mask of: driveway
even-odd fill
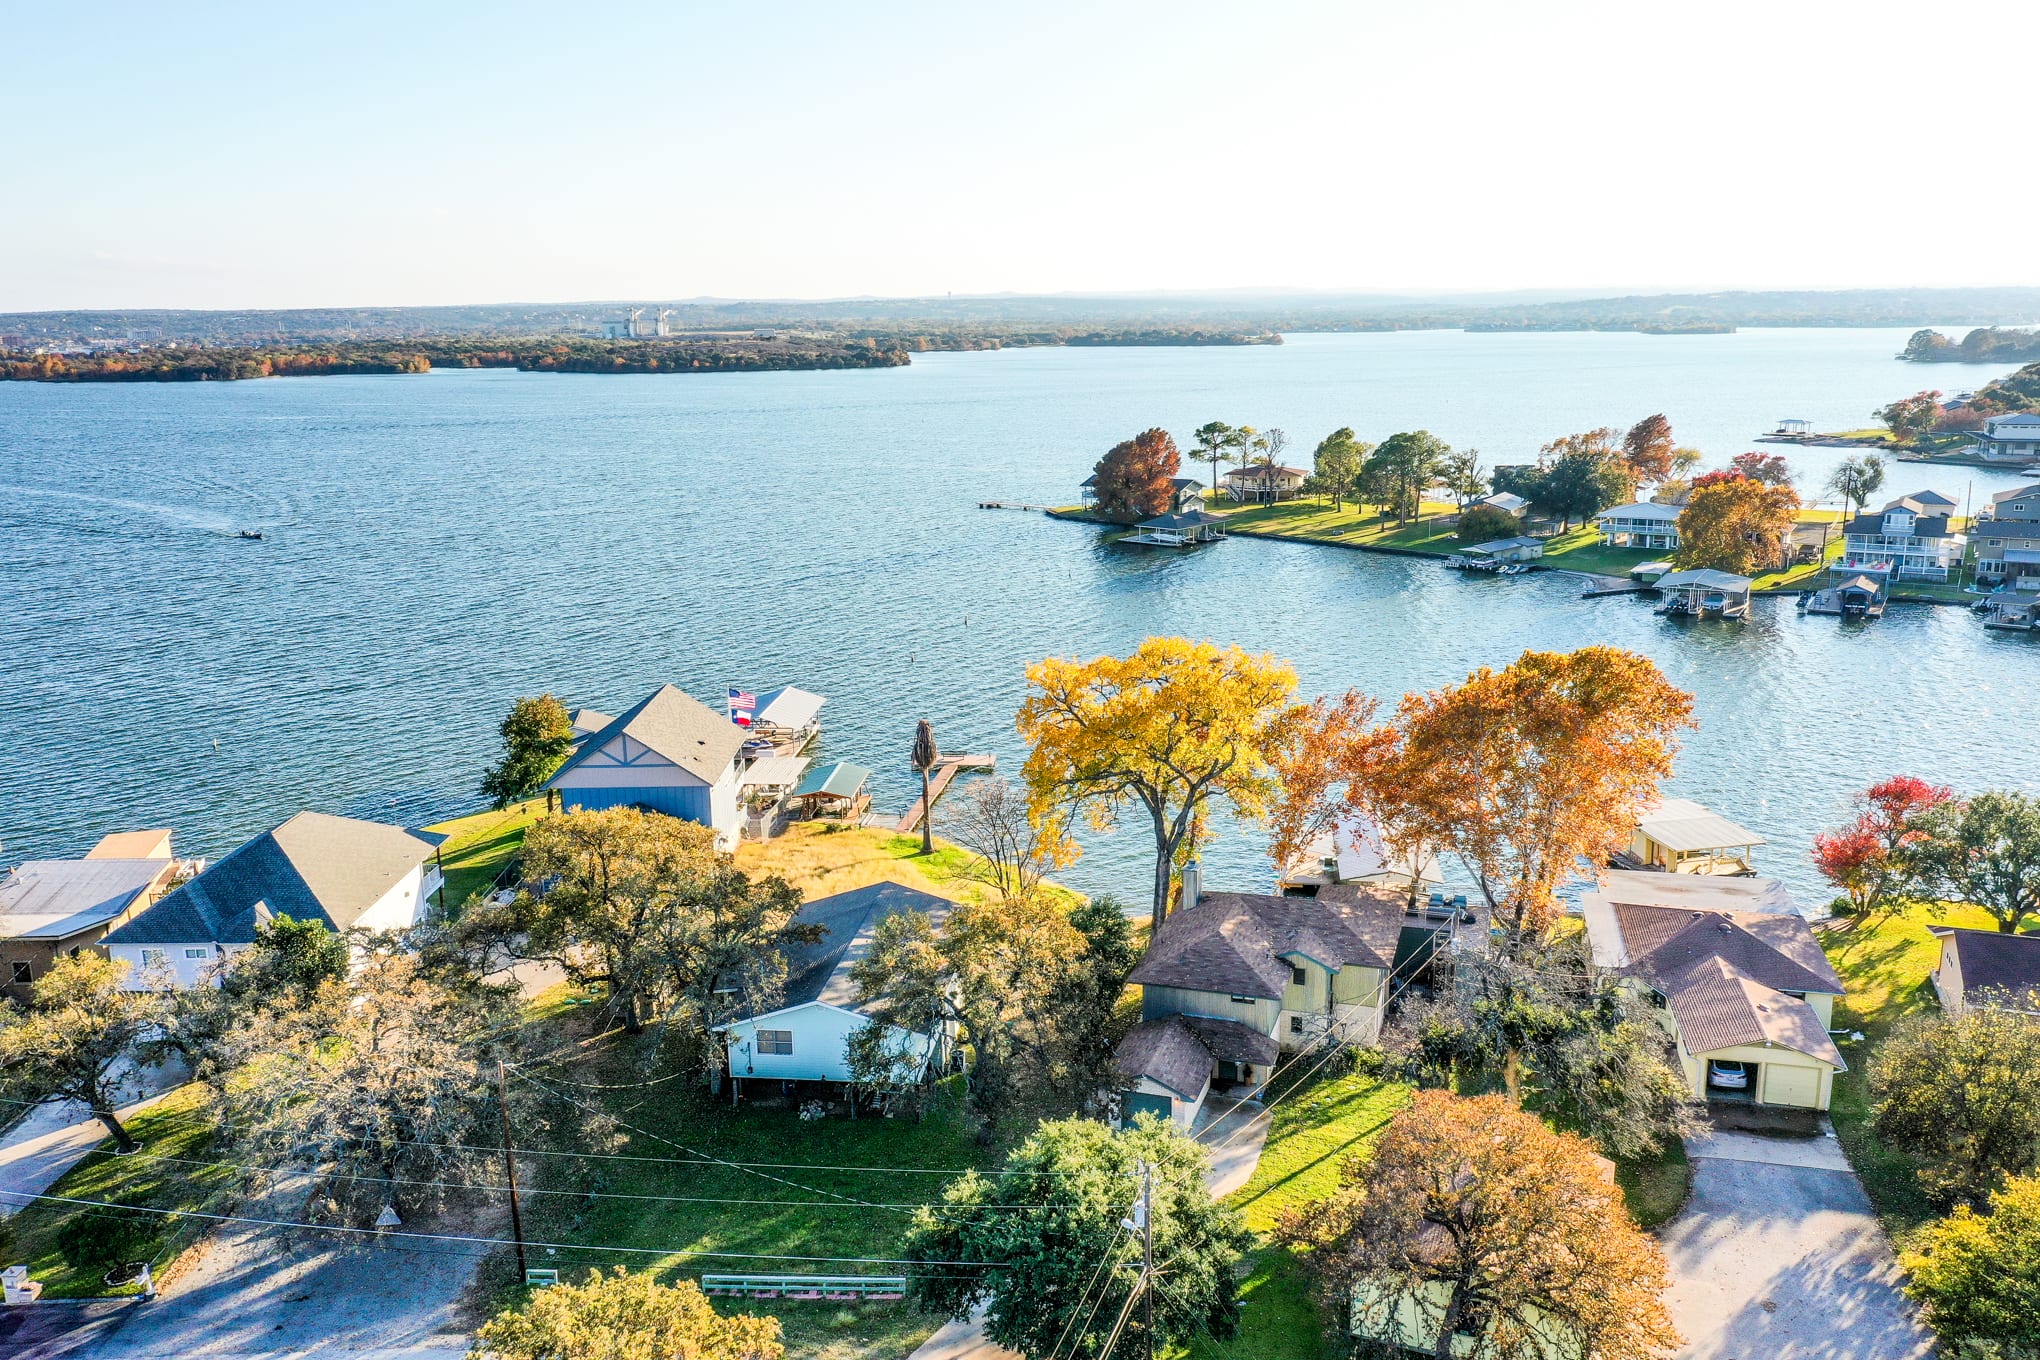
[[[1693,1196],[1685,1210],[1659,1234],[1674,1277],[1666,1302],[1687,1343],[1678,1355],[1684,1360],[1926,1360],[1934,1343],[1899,1290],[1901,1272],[1864,1192],[1831,1133],[1812,1139],[1776,1138],[1744,1133],[1712,1133],[1687,1140],[1694,1171]]]
[[[103,1124],[86,1106],[69,1100],[36,1105],[0,1136],[0,1219],[11,1216],[44,1191],[109,1136]],[[127,1079],[140,1099],[115,1110],[123,1123],[183,1081],[186,1073],[180,1063],[131,1072]]]

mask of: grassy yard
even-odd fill
[[[234,1172],[226,1168],[193,1167],[164,1157],[205,1159],[212,1145],[212,1129],[206,1108],[209,1092],[194,1084],[176,1090],[126,1123],[143,1150],[130,1158],[113,1155],[110,1138],[63,1176],[46,1192],[51,1195],[177,1210],[201,1209],[224,1191]],[[72,1217],[96,1211],[46,1199],[29,1204],[7,1222],[16,1240],[9,1263],[27,1263],[32,1278],[42,1283],[46,1299],[135,1294],[137,1286],[107,1287],[98,1272],[76,1272],[64,1262],[57,1246],[57,1234]],[[163,1218],[154,1268],[158,1280],[181,1252],[212,1225],[206,1220]]]
[[[519,851],[527,828],[545,813],[546,801],[543,797],[441,823],[426,829],[448,836],[439,851],[445,878],[444,901],[449,912],[456,911],[473,895],[485,891]]]
[[[1937,1215],[1917,1185],[1915,1159],[1879,1143],[1872,1128],[1867,1069],[1876,1045],[1900,1017],[1938,1006],[1928,978],[1938,953],[1925,916],[1881,917],[1867,924],[1843,922],[1819,931],[1822,945],[1846,985],[1848,994],[1836,1005],[1835,1028],[1860,1030],[1866,1039],[1840,1045],[1850,1070],[1836,1078],[1830,1115],[1838,1137],[1888,1233],[1901,1245],[1909,1234]],[[1973,907],[1936,908],[1932,921],[1991,929],[1987,914]]]

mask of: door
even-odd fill
[[[1762,1065],[1762,1099],[1764,1103],[1805,1108],[1817,1108],[1821,1073],[1816,1068],[1767,1064]]]
[[[1172,1120],[1174,1101],[1170,1096],[1136,1091],[1125,1094],[1122,1103],[1122,1123],[1129,1125],[1142,1113],[1152,1113],[1165,1122]]]

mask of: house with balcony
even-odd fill
[[[1602,546],[1635,548],[1653,551],[1677,550],[1680,545],[1678,522],[1681,507],[1647,502],[1636,502],[1604,510],[1594,517]]]
[[[1994,494],[1989,513],[1973,522],[1968,535],[1974,551],[1976,576],[1981,583],[2008,584],[2019,590],[2040,591],[2040,483]]]
[[[1309,474],[1302,469],[1269,463],[1256,463],[1228,470],[1220,478],[1221,487],[1234,502],[1242,504],[1271,504],[1289,500],[1300,494]]]
[[[1992,463],[2015,463],[2023,466],[2040,462],[2040,414],[2024,412],[1986,418],[1982,429],[1976,432],[1970,452],[1976,457]]]
[[[1845,523],[1843,556],[1836,566],[1837,572],[1870,574],[1893,580],[1945,581],[1959,572],[1967,548],[1967,537],[1953,527],[1954,503],[1938,493],[1923,492],[1898,498],[1879,511],[1858,515]]]

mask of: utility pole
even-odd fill
[[[1109,1360],[1136,1301],[1143,1302],[1148,1360],[1153,1358],[1152,1301],[1151,1287],[1153,1270],[1152,1233],[1152,1166],[1143,1161],[1138,1168],[1141,1179],[1141,1188],[1130,1218],[1122,1220],[1122,1229],[1140,1234],[1142,1239],[1142,1265],[1141,1272],[1118,1316],[1103,1348],[1099,1353],[1100,1360]]]
[[[507,1102],[507,1083],[504,1064],[499,1058],[498,1067],[499,1111],[501,1118],[502,1140],[512,1226],[520,1283],[529,1279],[517,1188],[511,1131]]]

